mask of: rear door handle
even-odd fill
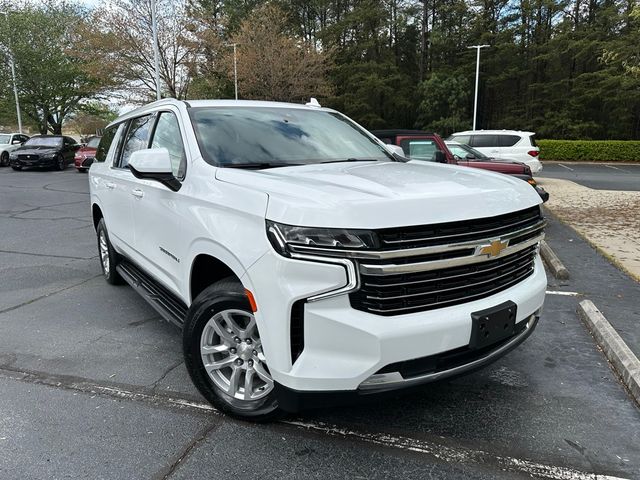
[[[116,184],[111,182],[107,182],[106,185],[107,188],[111,190],[115,189],[116,185]]]
[[[138,198],[142,198],[144,196],[144,192],[140,189],[135,189],[131,191],[131,193],[132,195]]]

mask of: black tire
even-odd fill
[[[231,277],[220,281],[203,290],[193,302],[188,312],[183,331],[183,351],[187,369],[194,384],[203,396],[216,408],[234,417],[255,422],[263,422],[272,421],[282,417],[285,413],[278,408],[273,389],[264,397],[256,400],[237,400],[224,391],[214,382],[205,368],[201,353],[201,339],[204,330],[209,321],[215,314],[228,310],[241,310],[252,316],[250,305],[242,285],[237,279]]]
[[[87,169],[85,168],[77,168],[77,172],[80,173],[86,173]]]
[[[14,165],[11,168],[15,171],[21,171],[23,167]]]
[[[62,171],[66,168],[67,164],[66,161],[62,155],[58,155],[55,160],[56,162],[56,169],[60,171]]]
[[[111,244],[103,217],[99,222],[96,230],[98,245],[98,254],[101,267],[105,279],[109,284],[116,285],[120,285],[125,283],[124,281],[117,271],[116,267],[119,261],[119,256]],[[103,247],[101,247],[101,241],[103,236],[106,247],[104,251],[107,255],[103,261]],[[108,262],[106,268],[104,262]]]
[[[10,162],[9,155],[9,153],[5,151],[0,154],[0,167],[9,166]]]

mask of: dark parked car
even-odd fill
[[[95,156],[101,137],[99,136],[88,137],[86,144],[81,147],[75,154],[74,160],[75,162],[75,167],[78,172],[86,172],[93,162],[95,158]]]
[[[505,160],[496,160],[486,157],[481,159],[477,158],[461,157],[453,154],[444,141],[438,134],[419,130],[374,130],[370,132],[385,143],[400,146],[406,157],[416,160],[433,161],[488,170],[517,177],[528,182],[537,192],[544,201],[548,200],[550,194],[536,184],[530,167],[523,163]]]
[[[15,170],[20,170],[25,167],[53,167],[59,170],[65,169],[68,164],[74,162],[74,154],[80,147],[73,138],[65,136],[53,135],[38,135],[30,138],[22,146],[11,152],[10,157],[10,165]]]

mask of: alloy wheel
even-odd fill
[[[104,230],[101,230],[99,234],[99,248],[100,258],[104,272],[105,276],[109,276],[110,269],[109,262],[109,250],[105,232]]]
[[[202,332],[200,346],[202,362],[210,378],[220,390],[236,400],[249,401],[261,399],[270,393],[275,385],[266,365],[261,343],[254,315],[244,310],[228,309],[217,313],[208,321]]]

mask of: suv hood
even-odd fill
[[[44,146],[23,146],[18,148],[13,151],[14,154],[29,154],[40,155],[55,154],[61,149],[56,147]]]
[[[540,198],[526,182],[503,175],[461,167],[435,164],[388,162],[361,162],[324,164],[256,170],[241,170],[229,168],[218,168],[215,175],[218,180],[261,191],[269,196],[266,217],[271,220],[294,225],[346,228],[379,228],[444,222],[492,216],[527,208],[540,203]]]

